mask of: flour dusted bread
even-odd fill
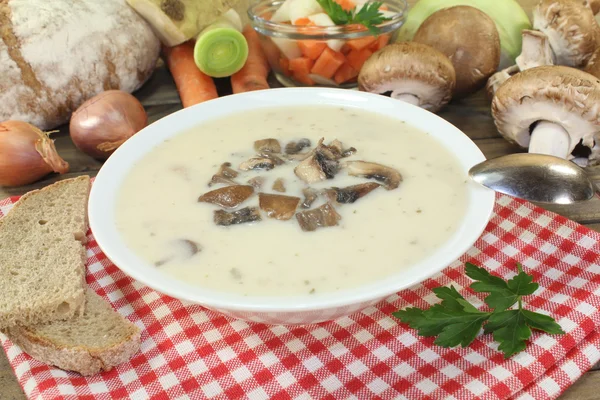
[[[87,204],[90,188],[90,178],[86,176],[64,180],[36,191],[29,192],[18,201],[7,215],[0,219],[0,329],[17,324],[31,324],[64,319],[83,314],[85,299],[85,250],[84,245],[87,228]]]
[[[109,370],[126,361],[138,351],[140,346],[140,331],[137,327],[113,310],[111,306],[89,288],[86,293],[86,305],[84,315],[65,321],[59,321],[23,327],[17,326],[6,329],[5,332],[12,341],[18,345],[28,354],[38,360],[65,370],[74,371],[86,376]]]
[[[41,129],[50,129],[68,121],[71,113],[86,100],[105,90],[116,89],[132,92],[141,86],[151,75],[156,65],[160,49],[160,43],[150,27],[124,0],[0,0],[0,120],[21,120],[35,125]]]

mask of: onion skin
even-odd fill
[[[49,138],[48,134],[43,132],[33,125],[20,121],[7,121],[0,124],[0,186],[20,186],[30,184],[53,172],[63,174],[69,171],[69,164],[59,156],[54,145],[54,141]]]
[[[70,121],[70,134],[73,142],[78,149],[96,159],[105,160],[124,142],[147,125],[147,115],[141,103],[132,95],[126,92],[118,90],[110,90],[101,93],[84,102],[73,114]]]

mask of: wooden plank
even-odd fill
[[[560,400],[597,400],[599,397],[598,392],[600,385],[600,371],[592,371],[585,374],[574,384],[566,390],[560,398]]]

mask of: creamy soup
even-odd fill
[[[454,156],[432,137],[399,120],[357,109],[328,106],[308,106],[258,110],[208,122],[163,142],[138,162],[124,179],[118,200],[116,221],[123,238],[133,251],[166,274],[199,287],[247,295],[278,296],[332,292],[355,287],[385,278],[426,257],[453,234],[467,207],[467,178]],[[327,164],[321,171],[313,171],[306,154],[317,160],[315,148],[322,137],[327,148],[317,161]],[[356,161],[374,162],[389,173],[355,171],[368,164]],[[273,193],[285,197],[285,210],[270,208]],[[319,196],[311,205],[305,204],[306,187]],[[331,161],[322,159],[335,151],[336,145],[343,150]],[[258,150],[271,151],[268,158],[257,156]],[[361,185],[355,190],[335,190],[355,185]],[[394,170],[401,174],[401,181],[395,182]],[[236,182],[241,192],[229,192]],[[310,140],[310,147],[297,146]],[[250,165],[260,169],[244,171]],[[301,161],[307,168],[298,170]]]

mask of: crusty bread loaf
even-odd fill
[[[0,220],[0,328],[18,324],[30,324],[70,318],[83,313],[85,294],[85,263],[86,257],[84,245],[87,229],[87,205],[91,182],[88,175],[76,178],[63,180],[39,190],[27,193],[17,202],[9,213]]]
[[[141,86],[151,75],[156,65],[160,49],[160,43],[150,27],[124,0],[88,0],[66,1],[31,0],[0,0],[0,120],[21,120],[32,124],[44,130],[51,129],[67,121],[74,110],[86,100],[105,90],[116,89],[132,92]]]
[[[38,360],[65,370],[74,371],[86,376],[109,370],[126,361],[138,351],[140,346],[140,331],[137,327],[113,310],[111,306],[89,288],[86,293],[86,307],[83,315],[66,321],[58,321],[26,327],[16,326],[4,330],[8,337],[28,354]]]

